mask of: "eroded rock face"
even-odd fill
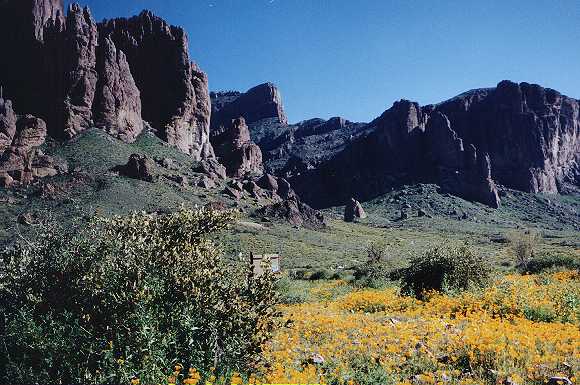
[[[450,123],[446,116],[437,112],[430,117],[426,132],[431,164],[434,169],[435,179],[441,187],[443,191],[455,194],[469,200],[480,202],[495,208],[499,207],[500,201],[497,189],[491,177],[490,157],[486,154],[478,154],[476,147],[472,144],[468,144],[465,149],[463,140],[457,136],[456,132],[451,129]]]
[[[143,122],[141,116],[141,108],[140,93],[133,79],[125,54],[116,48],[111,38],[105,38],[101,41],[97,61],[97,69],[99,74],[95,102],[93,108],[94,112],[95,126],[101,128],[110,134],[128,143],[133,142],[143,129]]]
[[[212,155],[209,140],[209,107],[207,93],[207,80],[203,72],[191,64],[188,49],[188,39],[184,30],[178,27],[172,26],[148,11],[144,11],[138,16],[127,19],[122,18],[105,21],[99,25],[100,33],[110,37],[118,49],[122,50],[125,54],[135,81],[141,93],[142,110],[143,118],[158,129],[158,134],[163,140],[198,159]]]
[[[199,160],[213,157],[213,150],[209,141],[209,129],[211,108],[206,76],[189,58],[187,36],[181,28],[171,26],[161,19],[146,11],[131,19],[118,19],[107,21],[97,26],[88,9],[72,4],[65,19],[61,0],[2,0],[0,4],[0,44],[9,55],[0,62],[0,83],[21,105],[23,110],[39,116],[47,122],[50,137],[67,140],[95,124],[123,140],[132,141],[142,128],[141,116],[154,125],[161,138]]]
[[[580,109],[578,100],[561,95],[556,91],[525,83],[519,84],[503,81],[495,88],[470,91],[441,104],[423,107],[408,101],[400,101],[368,125],[369,133],[353,141],[333,157],[312,168],[305,167],[291,179],[292,184],[303,198],[315,207],[326,207],[340,204],[353,195],[368,200],[383,194],[400,185],[421,182],[441,184],[442,189],[469,200],[481,202],[492,207],[499,206],[496,182],[511,188],[524,191],[553,193],[580,189]]]
[[[225,165],[228,175],[235,178],[240,178],[247,175],[258,175],[263,174],[262,153],[259,147],[251,141],[249,131],[244,119],[240,117],[231,121],[230,126],[217,135],[212,137],[212,143],[216,154],[222,163]]]
[[[273,119],[278,123],[285,125],[288,123],[283,107],[281,95],[277,87],[271,83],[265,83],[252,88],[245,93],[229,92],[211,94],[212,102],[212,120],[211,124],[212,130],[220,130],[227,127],[230,121],[239,117],[243,117],[247,123],[251,123],[265,119]]]
[[[96,63],[96,49],[98,42],[97,26],[88,8],[82,8],[76,4],[72,4],[69,8],[66,20],[66,28],[64,41],[65,73],[65,92],[63,104],[64,112],[64,133],[67,138],[72,138],[87,128],[92,127],[92,107],[95,94],[97,80]]]
[[[562,190],[566,184],[580,185],[580,108],[579,101],[565,96],[554,90],[531,84],[501,81],[495,89],[475,90],[459,96],[437,106],[436,110],[442,112],[450,119],[453,130],[468,143],[474,144],[478,150],[489,154],[493,179],[506,186],[523,191],[536,192],[555,193]]]

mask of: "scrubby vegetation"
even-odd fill
[[[402,291],[420,298],[430,291],[449,292],[458,292],[477,287],[484,287],[490,280],[491,268],[482,256],[464,244],[462,245],[442,245],[429,249],[422,255],[414,257],[410,260],[408,268],[403,272]]]
[[[183,210],[167,215],[134,214],[130,216],[99,220],[66,233],[47,228],[35,241],[22,243],[2,253],[0,267],[0,383],[21,384],[126,383],[137,380],[145,384],[166,383],[178,368],[195,368],[198,377],[253,370],[260,362],[263,344],[269,339],[276,323],[276,296],[273,276],[269,272],[256,278],[249,264],[228,264],[222,258],[216,245],[208,239],[208,235],[225,228],[234,218],[232,211],[216,212],[203,210]]]

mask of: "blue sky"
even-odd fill
[[[191,57],[208,73],[212,90],[236,89],[242,91],[262,82],[271,81],[279,85],[290,121],[294,122],[309,118],[338,116],[357,121],[368,121],[379,115],[396,100],[406,98],[425,104],[439,102],[469,89],[493,86],[503,79],[532,82],[556,89],[569,96],[580,98],[580,0],[574,0],[221,0],[81,0],[81,5],[89,5],[96,20],[136,14],[147,8],[172,23],[184,27],[190,36]]]

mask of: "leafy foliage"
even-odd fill
[[[429,249],[422,255],[411,259],[409,267],[404,271],[402,279],[402,292],[421,298],[426,291],[463,291],[472,287],[483,286],[490,280],[491,269],[486,261],[464,244],[459,246],[451,245],[442,245]]]
[[[262,346],[269,339],[276,324],[276,300],[274,275],[267,273],[255,278],[250,264],[228,264],[220,256],[219,248],[206,236],[225,228],[234,217],[232,212],[183,209],[175,213],[164,215],[137,213],[128,216],[97,220],[75,233],[63,234],[48,228],[37,242],[20,244],[0,254],[0,309],[3,315],[0,325],[0,383],[128,383],[135,377],[143,383],[160,383],[167,380],[168,372],[176,363],[206,371],[213,366],[217,371],[248,370],[260,362]]]

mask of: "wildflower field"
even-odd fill
[[[432,293],[421,300],[400,295],[397,288],[378,289],[345,289],[349,285],[342,281],[331,281],[311,290],[312,301],[300,304],[282,306],[286,325],[279,330],[267,347],[266,355],[270,364],[264,368],[264,383],[384,384],[491,384],[499,383],[542,384],[554,376],[568,377],[574,384],[580,367],[580,276],[578,272],[568,271],[541,275],[510,275],[497,278],[492,286],[480,291],[469,291],[454,295]]]

